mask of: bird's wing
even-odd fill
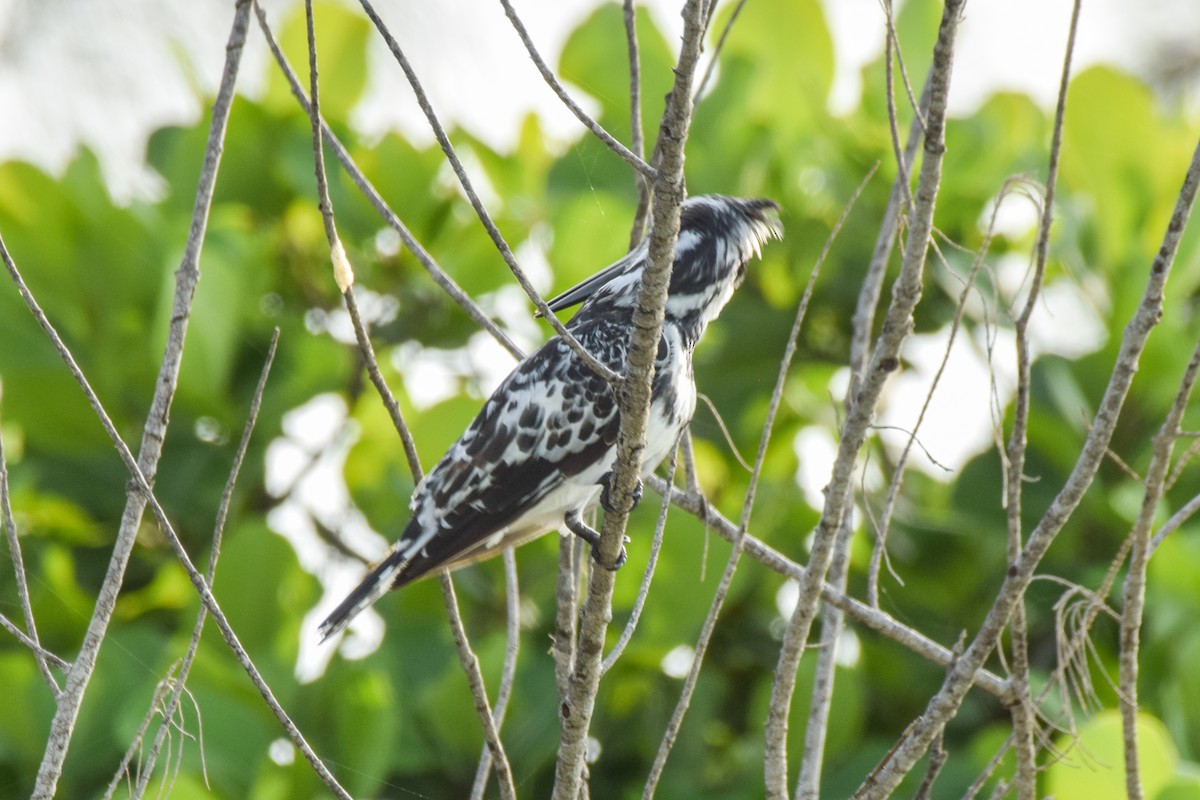
[[[319,626],[323,641],[343,629],[353,617],[387,592],[448,565],[463,563],[491,550],[488,537],[516,523],[552,491],[607,457],[618,436],[619,414],[615,397],[607,383],[583,364],[557,336],[525,360],[500,385],[465,432],[426,477],[413,496],[411,520],[388,554]],[[613,369],[623,369],[628,326],[619,321],[603,320],[572,330],[593,355]]]
[[[409,563],[400,582],[406,582],[472,551],[491,535],[515,523],[553,490],[606,457],[616,440],[619,423],[617,404],[611,388],[556,337],[520,364],[496,390],[464,434],[433,469],[413,497],[413,521],[394,549],[405,553]],[[585,347],[614,370],[623,368],[627,331],[608,321],[574,331]]]

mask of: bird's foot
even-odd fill
[[[580,512],[576,510],[568,513],[564,519],[567,528],[574,534],[582,539],[590,545],[592,558],[599,566],[610,571],[615,571],[621,568],[627,561],[627,554],[624,546],[622,546],[614,562],[610,564],[602,562],[599,550],[600,533],[583,522]],[[623,541],[628,542],[630,538],[626,536]]]
[[[601,492],[600,499],[600,505],[607,512],[611,512],[615,509],[612,502],[611,487],[611,482],[613,478],[613,471],[608,471],[600,479]],[[638,477],[635,485],[630,494],[632,502],[630,509],[635,508],[640,502],[642,498],[644,489],[642,480]]]

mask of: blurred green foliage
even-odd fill
[[[482,740],[434,583],[419,583],[378,604],[388,628],[381,648],[359,661],[336,656],[318,681],[296,681],[302,619],[320,598],[320,585],[266,521],[278,500],[265,490],[265,447],[281,434],[284,414],[323,393],[342,396],[358,434],[343,471],[352,498],[376,530],[393,533],[404,523],[411,482],[388,419],[363,383],[356,351],[328,332],[340,307],[315,206],[308,123],[275,76],[262,101],[235,101],[157,492],[198,562],[206,561],[215,509],[273,327],[283,333],[257,434],[237,492],[216,581],[217,594],[248,650],[309,739],[356,797],[464,797]],[[833,75],[833,47],[816,0],[750,3],[726,43],[716,77],[697,110],[686,161],[690,191],[772,196],[784,205],[785,242],[773,244],[695,357],[699,385],[721,411],[739,451],[753,453],[794,307],[822,245],[856,184],[881,162],[825,264],[788,382],[751,530],[798,561],[817,516],[796,486],[795,434],[812,425],[836,435],[839,414],[828,389],[847,357],[851,315],[894,173],[881,63],[866,68],[862,109],[835,118],[825,106]],[[59,179],[17,162],[0,165],[0,230],[24,274],[129,442],[137,443],[152,392],[207,131],[200,125],[155,132],[146,157],[166,181],[163,198],[119,206],[107,196],[95,158],[84,151]],[[1100,348],[1074,361],[1048,356],[1035,364],[1023,520],[1032,527],[1070,471],[1175,199],[1196,130],[1136,80],[1103,67],[1076,76],[1070,91],[1059,199],[1047,279],[1080,285],[1108,329]],[[16,513],[42,642],[69,660],[79,645],[124,503],[125,471],[63,366],[6,280],[0,290],[0,417]],[[948,645],[983,619],[1006,568],[1000,461],[990,450],[943,480],[909,472],[891,535],[892,577],[884,577],[883,609]],[[629,169],[590,136],[557,148],[529,117],[512,152],[499,153],[462,130],[451,136],[500,199],[490,209],[514,249],[528,241],[547,250],[556,288],[568,286],[622,254],[636,199]],[[658,797],[751,798],[761,796],[762,731],[782,623],[775,601],[783,579],[744,558]],[[689,516],[674,512],[644,617],[627,653],[604,681],[593,732],[602,750],[591,770],[593,797],[635,797],[681,686],[660,667],[668,651],[694,642],[729,547]],[[184,651],[197,607],[191,588],[155,527],[147,522],[79,721],[60,796],[95,797],[109,780],[163,677]],[[510,276],[444,171],[441,153],[394,135],[358,142],[345,120],[365,86],[367,22],[347,12],[322,8],[326,113],[377,188],[456,281],[477,297],[510,285]],[[303,798],[325,794],[303,759],[267,756],[282,732],[210,625],[190,681],[184,727],[197,741],[174,734],[181,758],[167,778],[173,798]],[[1199,752],[1200,532],[1185,524],[1151,563],[1142,656],[1143,743],[1156,742],[1151,798],[1193,797]],[[405,343],[461,349],[477,331],[407,252],[378,247],[382,223],[341,172],[330,166],[337,222],[363,288],[397,299],[398,311],[373,331],[381,359],[429,466],[472,417],[480,399],[474,375],[465,375],[458,395],[428,407],[411,402],[390,352]],[[948,322],[972,254],[984,239],[980,219],[1009,175],[1044,175],[1051,118],[1026,96],[999,93],[969,117],[951,120],[938,223],[946,263],[931,259],[917,329],[931,333]],[[890,641],[858,629],[859,658],[838,671],[822,794],[846,797],[941,683],[941,671]],[[551,657],[556,544],[551,536],[520,552],[524,648],[504,731],[520,794],[545,797],[551,784],[558,731]],[[1192,310],[1200,275],[1195,225],[1180,248],[1161,325],[1151,340],[1112,447],[1125,463],[1140,471],[1200,327]],[[1039,571],[1095,587],[1128,530],[1142,497],[1136,480],[1109,461]],[[54,705],[27,651],[0,635],[0,796],[29,794]],[[629,119],[620,9],[603,6],[570,37],[560,63],[562,75],[600,101],[600,122],[627,139]],[[1006,737],[1007,712],[990,697],[974,692],[946,734],[951,758],[934,795],[957,798]],[[497,560],[456,574],[460,603],[490,686],[497,683],[504,647],[502,568]],[[747,482],[710,413],[701,408],[693,425],[703,485],[717,507],[736,520]],[[651,135],[670,81],[671,45],[639,14],[647,127]],[[1054,668],[1054,605],[1062,588],[1039,580],[1027,596],[1035,681]],[[616,589],[614,637],[633,602],[657,503],[638,509],[628,563]],[[938,13],[933,2],[908,2],[899,21],[912,75],[922,74]],[[1110,711],[1083,727],[1086,747],[1119,766]],[[1115,676],[1116,626],[1102,618],[1096,629],[1094,668]],[[793,714],[793,764],[797,760],[814,658],[805,659]],[[851,567],[851,591],[864,590],[870,533],[860,518]],[[1185,467],[1163,505],[1171,513],[1195,493],[1197,469]],[[1081,790],[1079,769],[1056,764],[1046,775],[1046,791]],[[1119,774],[1109,770],[1087,784],[1088,798],[1121,797]],[[994,241],[993,258],[1030,253],[1032,231]],[[0,569],[0,609],[20,619],[11,568]],[[282,38],[301,64],[302,21],[293,19]],[[895,453],[872,441],[870,461],[888,475]],[[1099,702],[1115,708],[1115,692],[1098,676]],[[979,294],[994,303],[993,275],[986,274]],[[1005,300],[989,316],[1009,328]]]

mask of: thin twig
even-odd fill
[[[494,710],[497,733],[503,723],[514,683],[520,639],[520,599],[516,561],[513,548],[508,548],[503,551],[506,585],[506,646],[501,678]],[[481,753],[471,794],[471,800],[482,800],[486,789],[493,762],[490,750],[485,743]]]
[[[390,415],[403,444],[414,482],[419,485],[423,472],[411,432],[396,401],[379,369],[372,345],[358,309],[353,289],[353,274],[338,236],[324,168],[319,107],[319,88],[317,54],[311,0],[306,0],[306,12],[310,77],[310,96],[309,111],[312,129],[314,162],[319,202],[326,234],[331,250],[335,278],[346,302],[362,357],[369,375]],[[470,646],[461,617],[450,576],[444,572],[438,576],[461,665],[466,675],[500,787],[501,796],[506,798],[516,797],[510,767],[497,731],[496,719],[492,712],[477,658]]]
[[[498,780],[501,797],[509,800],[516,797],[511,769],[499,736],[497,719],[490,708],[479,662],[469,643],[458,607],[452,581],[449,574],[443,571],[437,575],[456,647],[463,670],[468,679],[476,711],[484,730],[485,741],[492,758],[492,766]]]
[[[1077,0],[1073,7],[1060,82],[1039,231],[1036,241],[1033,276],[1024,307],[1014,323],[1018,380],[1013,415],[1013,425],[1005,455],[1006,474],[1004,499],[1007,513],[1008,565],[1011,570],[1020,557],[1022,546],[1021,513],[1024,466],[1026,457],[1032,358],[1028,334],[1028,326],[1044,280],[1061,152],[1063,123],[1081,3]],[[1013,659],[1012,678],[1017,701],[1012,707],[1016,769],[1013,781],[1019,800],[1036,800],[1036,751],[1029,684],[1030,674],[1024,604],[1023,597],[1017,599],[1011,622],[1011,643]]]
[[[71,663],[65,660],[42,646],[31,638],[18,626],[4,614],[0,614],[0,626],[16,638],[19,643],[33,652],[37,658],[43,659],[50,665],[65,672],[71,668]]]
[[[798,800],[818,800],[825,756],[825,748],[836,674],[838,644],[844,630],[844,611],[828,603],[822,610],[822,625],[808,719],[805,729],[804,748],[794,798]],[[849,561],[849,544],[853,530],[848,518],[838,535],[828,575],[828,584],[842,592],[846,589]]]
[[[876,527],[876,543],[869,570],[867,595],[875,605],[878,601],[878,579],[882,560],[887,548],[887,540],[901,485],[911,452],[948,363],[959,332],[969,296],[974,288],[976,279],[989,251],[995,231],[995,224],[1000,205],[999,200],[995,205],[983,240],[976,254],[958,298],[942,358],[932,380],[916,419],[908,433],[907,440],[893,470],[882,512]],[[1007,180],[999,196],[1003,198],[1009,187]]]
[[[601,664],[601,678],[609,671],[624,651],[638,624],[656,567],[664,535],[670,502],[668,496],[664,494],[652,539],[650,552],[638,593],[626,624],[613,647]],[[673,485],[676,469],[678,445],[672,449],[672,454],[666,480],[667,485]]]
[[[930,71],[930,100],[920,177],[900,272],[893,287],[892,300],[868,368],[850,406],[826,494],[825,504],[814,538],[808,566],[801,581],[797,606],[786,628],[775,673],[766,728],[766,753],[764,771],[767,798],[781,800],[787,797],[787,729],[798,666],[819,606],[820,591],[831,561],[834,542],[850,506],[854,466],[887,376],[898,367],[900,348],[912,329],[912,314],[921,295],[925,260],[932,230],[932,219],[940,182],[945,145],[945,120],[954,45],[962,0],[947,0]]]
[[[630,133],[631,139],[630,150],[641,159],[644,158],[644,134],[642,117],[640,60],[639,45],[636,21],[636,9],[634,0],[623,0],[623,19],[626,37],[630,78]],[[634,175],[638,198],[634,220],[631,226],[629,249],[634,249],[644,237],[650,203],[650,183],[645,174],[638,170]]]
[[[164,356],[159,370],[154,397],[143,432],[136,468],[149,486],[153,483],[166,433],[170,408],[177,382],[192,301],[199,278],[199,258],[204,238],[249,17],[250,0],[237,0],[226,50],[226,59],[216,99],[184,254],[176,274],[176,284]],[[131,555],[146,503],[142,493],[129,491],[105,578],[97,595],[95,608],[79,651],[60,694],[33,792],[34,800],[50,800],[55,794],[82,701],[112,616],[128,560]],[[5,248],[4,263],[20,286],[28,306],[33,300]],[[70,357],[55,334],[62,356]],[[39,320],[45,330],[50,326],[43,314]],[[83,377],[75,366],[76,379]]]
[[[244,648],[203,577],[196,568],[162,506],[154,495],[149,480],[125,443],[72,354],[27,287],[18,269],[0,239],[0,253],[24,301],[83,391],[89,403],[133,479],[130,494],[142,496],[142,507],[149,505],[166,539],[235,656],[289,737],[309,762],[325,784],[336,796],[349,800],[349,796],[312,749],[279,702]],[[50,800],[55,791],[51,783],[44,794],[39,788],[34,797]]]
[[[61,690],[57,680],[50,670],[47,655],[39,640],[30,598],[25,567],[17,529],[10,498],[7,464],[3,447],[3,438],[0,434],[0,514],[3,518],[6,539],[12,561],[18,597],[28,635],[23,641],[27,641],[43,679],[50,689],[53,696],[57,697]]]
[[[272,337],[239,444],[218,507],[205,580],[210,588],[213,584],[225,527],[234,490],[257,420],[271,367],[275,357],[280,333],[277,327]],[[166,738],[170,724],[179,706],[191,668],[197,655],[207,613],[206,609],[201,605],[194,625],[191,639],[175,680],[173,690],[162,712],[162,719],[152,745],[141,767],[142,772],[132,796],[135,800],[143,796],[153,771],[158,754]]]
[[[844,611],[849,618],[898,643],[920,656],[943,668],[948,668],[955,657],[951,650],[933,641],[920,632],[904,624],[887,614],[847,595],[826,582],[821,588],[822,600]],[[675,488],[670,490],[672,503],[703,522],[707,528],[715,531],[724,539],[732,543],[738,536],[739,526],[727,519],[700,494]],[[747,532],[742,541],[742,550],[749,557],[784,577],[797,580],[803,575],[805,567],[789,558]],[[1009,697],[1006,680],[983,669],[976,677],[978,686],[1005,703]],[[667,488],[663,479],[653,476],[646,483],[657,492],[666,492]]]
[[[637,153],[624,146],[593,119],[573,100],[541,56],[528,33],[523,23],[508,0],[500,0],[506,14],[542,77],[562,102],[581,123],[615,153],[646,178],[653,180],[657,171]]]
[[[721,33],[711,55],[703,77],[695,93],[694,102],[698,102],[703,97],[712,78],[715,73],[715,69],[718,62],[719,56],[734,25],[745,5],[748,0],[740,0],[734,8]],[[710,7],[710,15],[715,6],[715,0]]]

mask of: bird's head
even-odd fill
[[[782,237],[782,228],[778,218],[779,205],[770,199],[745,199],[716,195],[703,195],[686,199],[681,208],[680,225],[665,310],[666,321],[682,326],[692,344],[720,312],[744,278],[746,266],[751,257],[760,255],[761,248],[769,239]],[[549,307],[556,311],[586,300],[578,315],[600,312],[603,308],[632,309],[648,257],[648,241],[644,241],[619,261],[550,301]]]

